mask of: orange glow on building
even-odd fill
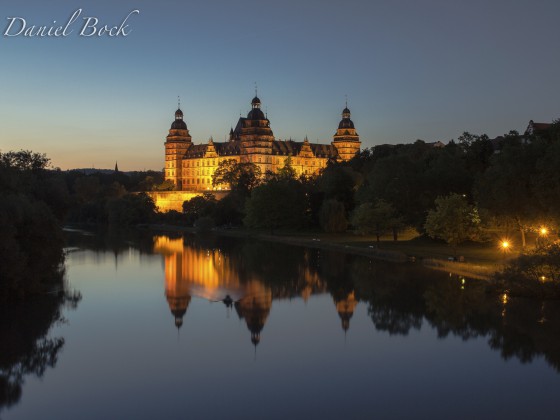
[[[193,144],[189,131],[185,122],[183,112],[178,108],[165,143],[165,179],[174,182],[177,191],[210,191],[227,189],[228,185],[212,185],[212,177],[220,162],[227,160],[252,163],[258,167],[263,175],[268,171],[276,173],[289,162],[297,175],[312,176],[325,168],[329,160],[344,161],[349,160],[360,151],[361,143],[358,134],[350,117],[350,110],[346,106],[342,113],[342,119],[330,144],[311,143],[307,138],[302,142],[275,139],[267,116],[262,112],[260,99],[256,96],[251,103],[251,110],[246,117],[240,117],[235,128],[230,130],[228,142],[215,142],[211,137],[206,144]]]

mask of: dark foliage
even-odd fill
[[[546,244],[528,253],[517,258],[513,261],[502,271],[496,274],[492,286],[493,289],[501,293],[507,293],[514,296],[521,296],[551,299],[560,299],[560,240],[550,244]]]
[[[4,301],[14,295],[22,297],[29,294],[42,293],[49,289],[60,281],[60,271],[64,256],[61,223],[66,211],[66,204],[70,199],[60,179],[58,171],[47,171],[49,160],[43,155],[27,151],[0,153],[0,240],[0,301]]]

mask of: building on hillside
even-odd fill
[[[240,117],[235,128],[230,130],[228,142],[214,142],[211,137],[207,143],[194,144],[184,119],[184,115],[180,108],[175,112],[175,119],[172,124],[165,142],[165,179],[173,182],[179,191],[198,191],[227,189],[226,185],[212,186],[212,176],[220,163],[225,160],[232,159],[238,162],[249,162],[258,166],[262,174],[271,171],[275,173],[286,164],[287,159],[297,175],[313,175],[326,166],[329,160],[347,161],[360,151],[361,142],[351,119],[351,113],[347,106],[342,113],[342,118],[330,144],[310,143],[307,138],[302,142],[275,139],[268,117],[262,112],[260,99],[255,95],[251,103],[251,110],[246,117]]]
[[[552,126],[552,124],[550,123],[537,123],[532,120],[530,120],[524,134],[525,136],[538,135],[549,130]]]
[[[530,143],[535,137],[546,137],[549,133],[552,127],[552,123],[537,123],[532,120],[530,120],[525,131],[521,136],[517,134],[512,137],[517,138],[524,144]],[[502,135],[494,138],[490,139],[495,154],[500,153],[504,145],[507,140],[507,136]]]

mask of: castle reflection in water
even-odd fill
[[[321,294],[327,291],[326,283],[320,279],[319,274],[312,270],[313,264],[298,264],[292,268],[296,277],[290,283],[292,287],[277,287],[262,275],[266,272],[266,260],[262,262],[264,270],[260,274],[258,270],[247,269],[248,265],[243,259],[217,248],[206,248],[186,243],[183,238],[173,239],[166,236],[157,236],[154,241],[154,252],[164,256],[165,294],[171,312],[175,319],[175,325],[180,328],[193,296],[216,302],[221,301],[228,307],[233,307],[239,318],[244,320],[251,334],[251,342],[256,345],[260,342],[260,336],[271,310],[273,300],[300,297],[306,301],[312,294]],[[357,302],[352,289],[334,298],[334,303],[341,320],[343,331],[348,330]]]
[[[525,363],[542,356],[560,373],[560,306],[558,302],[516,298],[489,292],[487,283],[428,269],[419,264],[395,264],[342,253],[332,250],[289,246],[284,244],[210,235],[154,236],[151,232],[110,230],[99,234],[68,233],[68,246],[97,251],[96,257],[111,249],[117,266],[120,260],[132,251],[161,260],[164,265],[165,296],[177,327],[181,327],[193,297],[222,302],[237,313],[247,326],[253,343],[259,343],[274,301],[293,299],[307,300],[313,295],[330,295],[333,300],[332,314],[338,313],[343,331],[348,330],[358,302],[363,306],[376,331],[403,337],[427,327],[435,329],[439,338],[457,336],[464,340],[485,337],[491,347],[500,352],[504,360],[514,357]],[[76,253],[73,257],[75,263],[82,254]]]

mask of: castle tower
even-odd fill
[[[183,318],[191,300],[190,283],[183,277],[184,267],[185,265],[183,255],[184,249],[182,239],[171,239],[162,236],[157,238],[154,247],[154,251],[164,255],[165,293],[166,298],[177,328],[181,327],[183,323]]]
[[[187,126],[183,119],[183,113],[179,107],[175,113],[175,119],[171,125],[165,144],[166,157],[165,168],[165,180],[169,180],[173,182],[177,189],[181,190],[182,168],[182,161],[183,157],[192,143],[192,139],[187,128]]]
[[[262,175],[268,170],[272,170],[272,145],[274,140],[274,136],[270,126],[270,122],[261,109],[261,101],[256,95],[251,102],[252,108],[247,117],[240,119],[240,128],[239,137],[241,144],[242,161],[256,164],[260,168]]]
[[[335,300],[336,308],[342,323],[342,327],[345,332],[349,329],[350,324],[350,320],[358,303],[355,298],[354,292],[351,292],[344,298],[340,300]]]
[[[245,319],[247,326],[251,333],[251,341],[255,346],[259,344],[260,340],[260,334],[264,327],[271,309],[272,303],[272,291],[258,282],[247,284],[247,290],[249,293],[234,304],[235,309],[240,319]]]
[[[340,159],[344,161],[349,160],[357,154],[360,150],[361,143],[353,122],[350,118],[351,114],[347,106],[347,104],[342,113],[342,119],[339,124],[337,131],[333,137],[332,145],[337,149]]]
[[[188,293],[181,294],[174,290],[168,291],[166,289],[166,298],[171,312],[174,318],[175,325],[178,329],[182,326],[183,322],[183,318],[186,313],[191,297]]]

